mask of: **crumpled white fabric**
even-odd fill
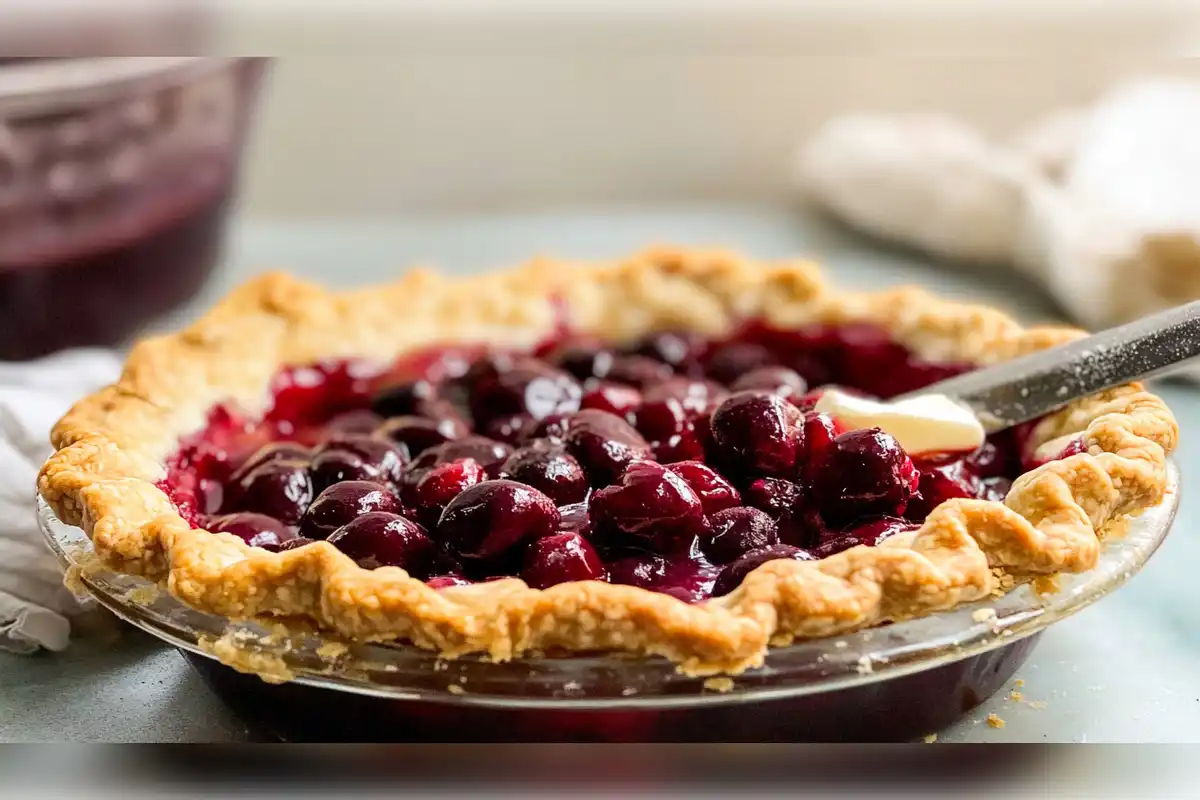
[[[0,649],[26,654],[42,648],[57,651],[65,648],[70,638],[70,619],[85,608],[63,585],[63,572],[43,539],[36,517],[36,475],[51,451],[48,436],[51,427],[79,397],[117,379],[121,363],[115,354],[105,350],[79,349],[29,363],[0,363]]]
[[[1176,79],[1143,79],[1118,86],[1089,109],[1065,109],[1033,124],[1009,142],[991,142],[959,120],[943,115],[858,114],[831,120],[801,149],[796,176],[810,199],[862,231],[904,244],[944,260],[989,269],[1017,269],[1037,279],[1078,323],[1091,328],[1107,327],[1200,297],[1200,139],[1200,84]]]

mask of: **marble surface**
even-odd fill
[[[201,298],[163,326],[173,325],[195,314],[232,285],[263,268],[286,268],[312,279],[348,285],[382,280],[411,264],[436,264],[456,273],[511,264],[537,254],[608,258],[657,241],[730,246],[761,258],[808,254],[821,259],[838,283],[866,288],[915,281],[952,296],[978,299],[1007,308],[1027,321],[1055,320],[1056,311],[1033,286],[1005,276],[946,271],[911,256],[882,249],[828,225],[786,209],[704,208],[611,210],[374,222],[246,222],[235,230],[224,269]],[[1200,623],[1194,613],[1194,570],[1200,562],[1200,543],[1194,533],[1192,487],[1200,477],[1200,443],[1187,435],[1200,429],[1200,388],[1166,384],[1158,387],[1178,416],[1184,435],[1178,457],[1185,491],[1174,532],[1143,572],[1113,596],[1052,628],[1017,675],[1022,681],[1020,702],[1003,691],[937,737],[939,742],[1200,742]],[[115,642],[84,638],[63,654],[28,657],[0,656],[0,741],[246,741],[251,735],[210,693],[176,653],[140,633],[128,632]],[[1007,722],[1001,730],[984,724],[989,712]]]

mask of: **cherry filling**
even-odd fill
[[[1014,477],[1032,462],[1026,444],[1032,425],[994,437],[975,452],[908,455],[893,437],[879,429],[846,430],[837,420],[811,410],[825,384],[885,399],[964,371],[968,366],[922,362],[877,329],[859,325],[779,330],[755,323],[725,341],[710,342],[693,334],[665,331],[624,347],[563,337],[528,354],[459,347],[431,348],[379,370],[356,362],[327,363],[281,371],[273,388],[273,405],[263,419],[253,422],[228,407],[214,409],[207,429],[183,443],[161,485],[190,523],[267,550],[292,550],[324,539],[365,568],[400,567],[437,589],[514,576],[539,589],[571,581],[594,580],[643,587],[692,603],[733,591],[751,571],[771,560],[815,560],[913,530],[940,503],[953,498],[1003,499]],[[1060,458],[1083,450],[1074,442]]]

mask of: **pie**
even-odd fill
[[[478,652],[499,660],[540,654],[619,651],[668,657],[689,674],[735,673],[760,664],[769,647],[946,611],[1044,575],[1089,570],[1113,524],[1161,501],[1178,426],[1164,402],[1138,385],[1122,386],[990,438],[974,451],[908,453],[884,430],[851,427],[813,408],[828,385],[881,399],[1084,335],[1062,327],[1024,328],[997,310],[942,300],[913,287],[866,294],[835,291],[807,261],[756,262],[722,251],[654,249],[611,264],[539,260],[518,269],[458,280],[419,270],[388,286],[337,294],[277,273],[242,286],[187,330],[138,343],[117,383],[79,401],[52,431],[55,452],[39,473],[39,492],[63,521],[84,528],[105,566],[159,582],[186,605],[225,617],[303,620],[343,640],[404,642],[452,656]]]

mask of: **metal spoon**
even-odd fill
[[[929,394],[944,394],[964,404],[974,412],[989,433],[1046,415],[1084,396],[1130,382],[1161,376],[1180,369],[1200,355],[1200,301],[1195,301],[1082,339],[933,384],[895,399],[906,399]]]

